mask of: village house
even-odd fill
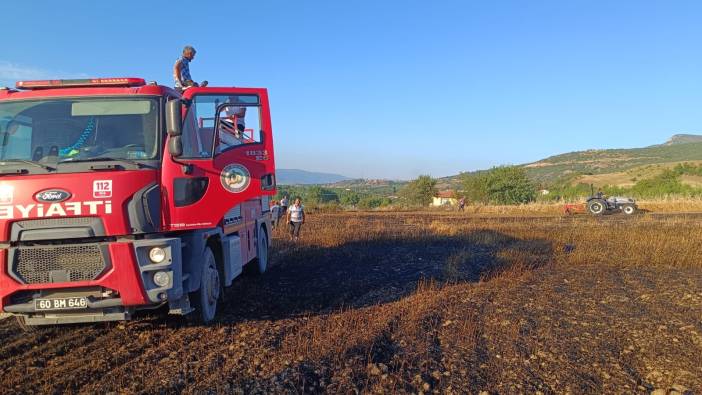
[[[446,206],[453,206],[458,204],[458,200],[455,196],[455,192],[452,190],[446,190],[444,191],[440,191],[437,195],[433,197],[433,202],[432,200],[431,206],[435,207]]]

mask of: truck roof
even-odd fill
[[[184,95],[171,87],[160,85],[154,82],[146,83],[142,78],[97,78],[73,80],[18,81],[15,89],[0,86],[0,101],[11,100],[24,100],[69,97],[110,96],[140,95],[157,96],[169,95],[170,96],[180,97]],[[229,94],[233,88],[242,93],[259,94],[266,94],[266,88],[220,87],[208,86],[206,87],[192,87],[187,90],[187,96],[191,97],[196,94]]]
[[[121,78],[95,78],[72,80],[18,81],[16,85],[18,89],[0,88],[0,100],[40,99],[38,98],[57,97],[96,96],[152,95],[161,96],[166,94],[179,95],[174,89],[152,82],[147,84],[142,78]]]
[[[36,90],[28,90],[0,89],[0,100],[40,99],[40,98],[63,97],[102,96],[147,95],[152,95],[161,96],[168,94],[179,96],[181,94],[171,88],[158,85],[148,85],[139,87],[91,87],[69,88],[59,88]]]

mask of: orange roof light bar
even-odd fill
[[[118,87],[127,87],[142,86],[146,84],[145,80],[141,78],[94,78],[90,79],[76,79],[54,80],[44,80],[22,81],[16,82],[16,88],[21,89],[43,89],[69,87],[97,87],[101,86]]]

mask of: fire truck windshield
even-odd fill
[[[158,159],[159,153],[159,103],[156,98],[101,98],[61,99],[7,102],[0,102],[0,161],[16,162],[27,161],[42,163],[60,163],[90,161],[92,157],[96,160],[143,160]]]

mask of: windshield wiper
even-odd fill
[[[123,158],[103,157],[93,157],[89,158],[70,158],[62,160],[58,162],[59,164],[66,163],[94,162],[99,161],[115,161],[120,162],[118,161],[129,163],[134,165],[140,168],[143,167],[152,167],[140,162],[130,159]]]
[[[38,167],[42,168],[48,171],[54,171],[57,169],[56,168],[40,163],[27,160],[17,159],[4,159],[0,160],[0,165],[2,165],[6,163],[20,163],[29,164]]]

